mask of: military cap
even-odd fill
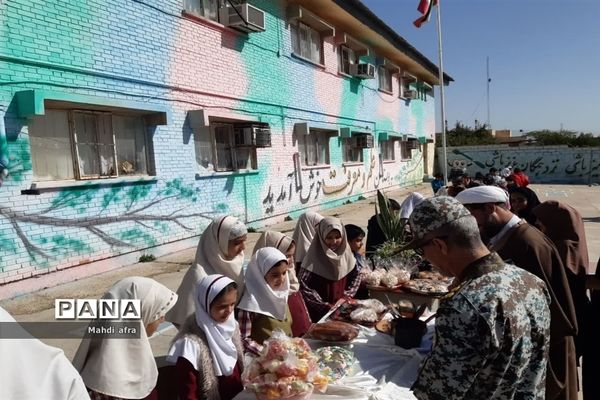
[[[444,228],[450,223],[464,217],[468,217],[473,218],[470,212],[459,202],[455,198],[447,196],[440,196],[426,199],[417,205],[410,216],[409,221],[413,238],[411,242],[401,249],[412,249],[419,248],[424,245],[429,241],[444,232]]]

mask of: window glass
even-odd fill
[[[388,141],[384,141],[380,142],[381,148],[381,154],[383,158],[383,160],[393,160],[395,159],[394,148],[394,141],[392,140],[386,140]]]
[[[75,178],[69,129],[68,111],[64,110],[55,110],[47,109],[45,115],[38,116],[34,116],[29,126],[29,131],[31,150],[32,165],[35,181],[66,180]]]
[[[379,84],[379,89],[383,90],[384,91],[391,92],[392,90],[392,84],[391,73],[389,70],[382,66],[380,66],[378,70]]]

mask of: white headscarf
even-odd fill
[[[245,290],[238,306],[240,309],[256,313],[263,314],[281,321],[285,319],[288,298],[290,290],[289,280],[286,279],[282,289],[276,291],[271,288],[266,281],[265,277],[271,268],[281,261],[287,261],[287,257],[282,252],[275,248],[271,247],[264,247],[256,252],[253,256],[245,272]]]
[[[141,322],[139,339],[84,339],[78,349],[73,361],[74,365],[80,373],[87,387],[99,393],[119,398],[138,399],[147,397],[157,385],[158,372],[153,353],[145,330],[145,326],[161,318],[177,302],[177,295],[166,287],[152,279],[143,277],[128,277],[114,284],[102,298],[107,299],[139,299],[141,303]]]
[[[302,263],[302,268],[332,281],[337,281],[343,278],[355,268],[356,264],[356,260],[348,244],[345,229],[342,223],[339,219],[332,217],[325,217],[319,224],[316,235],[312,242]],[[328,248],[325,242],[325,238],[332,230],[338,230],[342,238],[342,242],[335,252]]]
[[[180,300],[167,316],[167,320],[176,324],[183,325],[188,316],[194,313],[194,296],[197,284],[203,277],[213,274],[219,274],[227,276],[238,284],[238,294],[243,290],[242,268],[244,259],[244,252],[240,253],[231,260],[227,260],[229,241],[245,235],[248,231],[240,220],[231,216],[222,216],[214,219],[207,227],[200,238],[196,253],[194,264],[187,271],[177,291]]]
[[[291,245],[295,244],[292,238],[276,231],[272,231],[266,230],[258,239],[253,250],[253,255],[260,249],[266,247],[273,247],[286,254]],[[288,274],[288,278],[291,292],[297,292],[299,289],[299,282],[295,272],[295,265],[289,265]]]
[[[324,217],[314,211],[308,211],[300,216],[294,231],[292,238],[296,244],[295,262],[302,262],[316,233],[316,227]]]
[[[417,192],[411,192],[401,204],[400,209],[400,219],[408,219],[412,213],[415,207],[419,204],[424,200],[424,196]]]
[[[232,339],[235,331],[239,329],[238,324],[234,317],[233,312],[224,323],[217,323],[210,315],[210,305],[221,291],[228,285],[234,282],[232,279],[218,274],[213,274],[203,278],[197,286],[195,298],[195,316],[197,325],[202,329],[206,336],[207,340],[212,356],[213,367],[217,376],[230,376],[233,372],[235,366],[238,360],[237,351]]]
[[[23,334],[17,338],[6,338],[0,327],[0,353],[3,365],[0,369],[0,399],[53,399],[76,400],[89,400],[89,396],[82,380],[78,373],[66,357],[61,349],[49,346],[34,338],[21,327],[16,327],[10,331],[18,331]],[[5,310],[0,306],[0,323],[16,323],[15,319]]]

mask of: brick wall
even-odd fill
[[[338,54],[331,37],[324,40],[324,68],[292,56],[290,31],[285,19],[285,2],[263,0],[251,2],[266,12],[266,31],[247,35],[205,20],[188,18],[182,14],[183,1],[70,0],[13,0],[0,4],[0,136],[0,156],[8,160],[10,174],[0,189],[0,284],[55,270],[87,263],[158,246],[200,234],[213,216],[225,213],[235,214],[256,228],[306,210],[333,207],[379,189],[421,182],[423,174],[422,153],[414,150],[412,160],[400,161],[399,146],[396,142],[396,162],[379,163],[379,146],[365,150],[363,164],[343,165],[340,138],[330,138],[330,165],[319,169],[295,168],[294,156],[299,150],[294,130],[297,123],[337,130],[344,126],[373,133],[376,139],[382,130],[429,138],[434,131],[434,98],[406,102],[397,98],[397,81],[394,80],[395,96],[377,91],[377,79],[363,81],[338,75]],[[116,108],[141,103],[164,109],[169,116],[169,124],[156,126],[153,132],[153,153],[157,179],[143,182],[114,181],[75,187],[55,187],[30,196],[21,193],[34,185],[29,139],[30,120],[21,116],[15,94],[25,90],[50,90],[70,96],[83,95],[112,100]],[[272,148],[257,149],[258,169],[250,173],[206,173],[197,166],[194,141],[199,132],[189,126],[188,112],[201,109],[210,115],[242,115],[271,125]]]

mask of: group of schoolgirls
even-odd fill
[[[339,219],[308,212],[300,217],[292,238],[278,232],[266,231],[258,239],[249,263],[244,269],[244,250],[248,232],[246,226],[234,216],[224,216],[214,219],[205,230],[199,242],[194,263],[186,273],[176,294],[149,278],[129,278],[115,285],[111,295],[142,299],[142,312],[146,330],[141,340],[108,339],[91,342],[77,353],[76,360],[91,397],[97,399],[159,399],[156,385],[158,373],[148,338],[165,318],[176,326],[179,330],[171,344],[167,359],[174,364],[174,376],[177,399],[233,399],[242,389],[243,355],[255,355],[261,352],[264,342],[276,328],[293,337],[303,336],[340,298],[355,296],[360,284],[360,249],[365,234],[360,227],[343,225]],[[353,235],[349,242],[347,230]]]

